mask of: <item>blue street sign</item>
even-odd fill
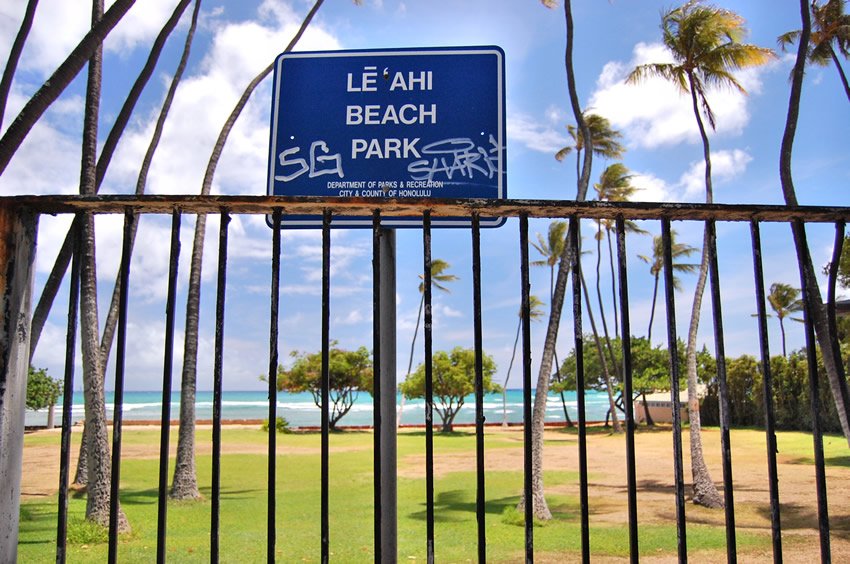
[[[504,81],[504,52],[498,47],[437,48],[288,53],[277,56],[274,70],[267,194],[271,195],[382,198],[506,198],[506,147]],[[284,227],[321,226],[320,216],[286,216]],[[397,217],[384,219],[383,225],[390,227],[420,227],[421,220]],[[469,226],[469,218],[433,218],[434,227]],[[371,218],[340,218],[333,221],[334,226],[371,226]],[[481,226],[498,227],[504,218],[482,218]]]

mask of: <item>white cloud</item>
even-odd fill
[[[508,116],[507,121],[508,140],[521,143],[531,150],[553,155],[560,149],[568,143],[567,135],[551,124],[543,123],[526,114],[515,113]],[[551,111],[547,111],[548,118],[557,117],[557,114]]]
[[[712,175],[713,185],[730,180],[742,174],[745,170],[752,157],[743,150],[737,149],[729,151],[718,151],[711,154],[712,167]],[[692,163],[689,169],[681,177],[678,184],[684,191],[685,199],[703,198],[705,191],[705,163],[702,159]]]
[[[611,124],[623,132],[629,145],[649,148],[682,142],[699,143],[699,134],[694,117],[690,95],[682,92],[670,83],[660,78],[649,78],[638,84],[626,84],[625,80],[632,69],[641,64],[672,62],[672,56],[662,44],[639,43],[634,47],[632,59],[627,62],[613,61],[605,65],[597,81],[597,87],[590,99],[589,108],[610,120]],[[748,97],[736,90],[708,88],[708,101],[715,115],[718,134],[739,135],[749,121]],[[740,83],[752,94],[758,94],[761,90],[760,75],[766,70],[763,66],[759,69],[750,69],[734,74]]]

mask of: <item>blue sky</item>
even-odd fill
[[[427,1],[365,0],[360,7],[347,0],[328,0],[299,44],[297,50],[496,45],[506,52],[508,198],[570,199],[575,195],[575,161],[557,162],[552,155],[568,141],[565,125],[573,122],[566,92],[563,9],[547,9],[534,0]],[[653,0],[581,1],[574,2],[577,81],[582,105],[608,118],[622,133],[628,151],[623,160],[646,201],[702,201],[702,151],[688,98],[657,81],[625,86],[623,79],[636,64],[665,61],[659,30],[660,12],[671,3]],[[150,193],[197,194],[214,139],[245,85],[285,47],[311,3],[300,0],[226,1],[206,0],[190,60],[148,182]],[[719,127],[711,134],[716,202],[781,204],[777,158],[787,107],[792,54],[779,52],[773,64],[738,75],[750,96],[722,90],[708,94]],[[232,222],[225,338],[225,389],[260,389],[257,376],[267,369],[270,231],[262,217],[244,216]],[[847,205],[850,108],[833,67],[808,69],[793,164],[800,202],[815,205]],[[1,194],[77,193],[84,84],[84,72],[31,132],[0,181]],[[158,389],[161,381],[168,218],[145,217],[133,261],[127,389]],[[482,233],[484,347],[500,366],[496,379],[504,380],[514,339],[519,303],[519,250],[517,222],[511,220],[501,228]],[[316,231],[287,231],[283,240],[281,351],[320,349],[320,234]],[[333,232],[331,334],[343,347],[371,346],[371,240],[368,231]],[[4,127],[85,32],[89,10],[87,1],[42,1],[14,83]],[[104,139],[156,33],[173,10],[174,0],[141,0],[106,40],[100,139]],[[718,226],[727,353],[736,355],[758,351],[748,224],[722,224]],[[262,194],[265,190],[271,80],[259,87],[231,136],[219,166],[213,191],[222,194]],[[101,190],[111,193],[131,193],[164,94],[177,62],[188,25],[189,9],[174,34],[120,146]],[[435,292],[435,350],[472,345],[470,234],[463,229],[434,232],[432,256],[449,261],[458,278],[450,294]],[[398,371],[403,378],[419,300],[418,287],[422,261],[421,236],[417,230],[398,231]],[[774,48],[777,35],[800,26],[797,2],[727,0],[717,3],[744,16],[750,32],[747,42]],[[204,278],[199,388],[210,389],[218,220],[209,221]],[[650,253],[650,237],[630,237],[628,246],[633,333],[645,335],[653,284],[647,267],[636,255]],[[765,283],[780,281],[800,286],[788,227],[764,225]],[[67,289],[63,289],[33,362],[57,377],[62,374]],[[103,314],[120,257],[120,217],[98,219],[98,254]],[[69,219],[47,217],[41,221],[35,291],[38,296]],[[0,5],[0,46],[10,46],[23,12],[23,2]],[[832,227],[811,226],[810,239],[816,265],[828,261],[833,234]],[[193,219],[184,217],[179,305],[184,308]],[[677,297],[677,324],[684,338],[695,276],[685,277]],[[548,270],[532,270],[532,291],[548,303]],[[701,245],[701,225],[676,223],[680,241]],[[709,298],[705,299],[700,341],[713,348]],[[546,324],[537,322],[532,328],[535,378]],[[559,341],[562,358],[572,345],[572,322],[565,314]],[[789,348],[802,347],[802,327],[794,323],[789,329]],[[653,333],[657,340],[664,335],[663,311],[658,311]],[[548,221],[531,221],[531,237],[547,231]],[[780,352],[777,325],[771,320],[771,351]],[[594,160],[593,182],[608,163]],[[509,386],[520,386],[520,372],[514,367]],[[420,333],[414,367],[423,358]],[[175,364],[176,376],[183,358],[178,349]],[[585,238],[590,244],[592,225],[585,225]],[[182,344],[182,322],[178,320],[178,343]],[[658,234],[657,223],[642,226]],[[585,267],[592,281],[593,259]]]

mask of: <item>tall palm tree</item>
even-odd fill
[[[201,275],[206,224],[206,214],[199,214],[196,219],[187,292],[187,302],[180,404],[181,408],[176,463],[170,494],[172,498],[194,497],[197,490],[194,460],[195,401],[199,331]],[[248,100],[260,82],[272,72],[273,62],[249,82],[221,129],[209,159],[201,187],[201,196],[209,195],[218,163],[229,135]],[[325,0],[316,0],[296,33],[284,50],[289,53],[301,37]]]
[[[548,266],[550,270],[550,299],[554,297],[555,287],[555,269],[564,254],[567,243],[567,223],[563,221],[553,221],[549,226],[547,238],[538,233],[538,243],[532,242],[532,246],[545,258],[529,263],[533,266]],[[567,408],[563,391],[559,392],[565,418],[565,422],[568,427],[572,425]],[[555,347],[553,353],[555,376],[557,382],[561,382],[560,367]]]
[[[608,159],[621,158],[625,151],[625,147],[618,141],[622,136],[620,132],[612,128],[610,122],[605,118],[597,114],[586,111],[584,115],[585,124],[589,130],[592,143],[592,152],[597,156]],[[579,175],[579,167],[581,160],[581,154],[586,145],[580,129],[574,125],[568,125],[567,130],[573,144],[564,147],[555,153],[555,158],[560,162],[572,152],[576,151],[576,165],[577,175]]]
[[[445,272],[451,267],[450,263],[441,259],[433,259],[430,266],[431,282],[432,287],[450,294],[449,288],[443,284],[457,281],[458,277],[452,274]],[[418,289],[421,296],[413,338],[411,344],[407,373],[405,380],[410,376],[412,369],[412,365],[415,349],[415,342],[418,335],[418,331],[421,321],[424,304],[424,291],[425,289],[424,276],[419,274],[420,283]],[[402,394],[401,404],[399,408],[397,420],[397,426],[401,424],[401,418],[403,411],[406,397]]]
[[[799,298],[801,290],[793,287],[788,284],[776,282],[771,285],[767,299],[769,304],[775,313],[780,326],[783,356],[787,356],[786,347],[786,335],[784,325],[784,319],[787,317],[795,321],[801,322],[804,320],[800,318],[791,317],[792,313],[803,311],[804,305]]]
[[[818,343],[822,352],[822,357],[839,419],[845,439],[850,447],[850,394],[845,377],[843,364],[839,351],[833,342],[830,326],[806,240],[805,230],[798,224],[792,224],[792,232],[802,278],[805,282],[807,290],[804,297],[808,314],[814,326]],[[798,201],[791,171],[791,165],[793,146],[799,115],[799,110],[807,51],[811,35],[811,19],[807,0],[800,0],[800,11],[802,25],[794,68],[793,67],[788,111],[780,151],[780,178],[783,195],[786,205],[797,206]]]
[[[506,395],[508,383],[515,357],[522,326],[522,309],[520,309],[516,337],[514,342],[512,355],[506,375],[504,384],[502,388],[503,402],[503,416],[502,427],[508,427],[506,407]],[[538,297],[534,295],[529,295],[530,321],[539,320],[543,315],[542,306],[544,305]]]
[[[826,66],[831,62],[835,65],[847,97],[850,102],[850,85],[846,74],[840,63],[836,50],[846,58],[850,58],[850,15],[844,13],[846,0],[828,0],[825,4],[819,5],[816,0],[811,3],[812,29],[807,49],[807,58],[809,62],[821,66]],[[802,30],[795,30],[779,36],[778,43],[784,49],[799,40]]]
[[[652,258],[645,255],[638,255],[639,259],[650,265],[650,273],[654,278],[654,287],[650,318],[648,328],[647,341],[651,344],[651,335],[657,299],[660,275],[663,268],[663,243],[661,235],[653,237],[653,249]],[[676,231],[671,229],[671,244],[672,264],[674,272],[687,273],[696,272],[699,265],[695,264],[678,262],[678,259],[685,258],[700,250],[687,244],[676,242]],[[674,275],[673,280],[674,289],[681,290],[680,279]]]
[[[630,184],[633,176],[625,165],[621,163],[614,163],[606,168],[600,176],[600,182],[593,184],[599,201],[618,202],[628,201],[640,189]],[[617,284],[614,265],[613,248],[611,233],[614,228],[614,220],[602,219],[597,221],[598,229],[596,236],[597,244],[597,263],[596,267],[597,285],[597,295],[600,305],[600,310],[603,320],[603,325],[610,350],[610,339],[608,339],[607,326],[602,304],[600,268],[601,262],[601,240],[604,236],[607,240],[612,296],[612,303],[614,314],[615,337],[619,338],[619,325],[617,299]],[[648,233],[638,226],[636,222],[629,220],[624,222],[626,233],[645,234]]]
[[[549,520],[552,516],[545,498],[543,479],[543,454],[545,413],[554,355],[561,315],[567,290],[567,278],[573,262],[573,245],[569,244],[564,247],[557,270],[543,350],[541,357],[535,391],[531,433],[532,451],[531,502],[529,508],[524,495],[518,505],[519,510],[526,511],[526,506],[536,519]],[[576,129],[586,141],[585,145],[591,150],[584,150],[580,165],[577,172],[576,201],[585,201],[590,182],[593,154],[593,138],[583,116],[578,94],[573,59],[575,28],[572,13],[571,0],[564,0],[563,5],[566,36],[564,60],[570,104],[576,124]],[[557,4],[551,0],[542,0],[543,4],[551,8]],[[571,230],[575,236],[577,230]]]
[[[703,114],[711,127],[715,129],[715,118],[707,99],[707,89],[710,85],[731,87],[746,95],[746,91],[732,73],[737,70],[764,64],[774,57],[772,50],[740,42],[746,33],[743,18],[733,12],[691,0],[680,7],[668,10],[662,16],[663,42],[672,55],[675,62],[639,65],[628,77],[628,81],[634,83],[651,76],[657,76],[672,82],[684,93],[690,93],[694,114],[702,141],[704,154],[706,203],[713,203],[709,139],[702,118]],[[697,396],[696,341],[701,305],[708,272],[709,260],[708,231],[705,231],[702,258],[691,313],[686,354],[688,381],[688,402],[690,429],[691,463],[693,478],[694,502],[709,507],[723,507],[723,501],[709,474],[702,450],[699,413],[699,401]]]

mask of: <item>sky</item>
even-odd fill
[[[295,50],[320,50],[497,45],[506,52],[507,198],[572,199],[576,190],[574,156],[558,163],[553,154],[570,143],[566,126],[572,123],[564,66],[565,26],[562,6],[550,10],[534,0],[364,0],[359,6],[348,0],[326,0]],[[575,61],[579,98],[584,107],[607,118],[622,134],[637,201],[698,202],[704,200],[702,150],[689,98],[658,79],[626,85],[625,78],[636,65],[671,60],[660,41],[660,13],[671,4],[666,0],[573,1],[576,28]],[[215,138],[246,84],[283,50],[312,4],[303,0],[205,0],[188,65],[149,176],[148,193],[197,195]],[[748,95],[731,90],[710,90],[708,97],[718,126],[711,134],[715,202],[780,205],[779,148],[787,111],[793,53],[779,52],[772,63],[736,74]],[[230,226],[224,361],[225,390],[263,389],[258,376],[267,371],[271,234],[263,216],[236,216]],[[806,74],[792,169],[801,204],[847,206],[850,109],[834,67],[811,67]],[[161,387],[170,217],[143,217],[132,262],[126,390],[155,390]],[[85,70],[36,125],[0,179],[0,195],[78,193]],[[314,352],[321,348],[321,233],[315,229],[283,232],[280,361],[289,364],[291,351]],[[520,300],[518,221],[509,219],[503,227],[482,232],[482,277],[484,348],[497,362],[496,382],[505,383],[516,333]],[[343,348],[372,347],[371,232],[339,229],[332,233],[331,336]],[[86,1],[42,0],[22,56],[3,123],[3,129],[85,33],[91,8]],[[156,35],[176,4],[174,0],[140,0],[106,39],[99,138],[101,146]],[[759,354],[749,224],[720,223],[718,233],[726,350],[729,355]],[[212,187],[215,194],[265,194],[272,84],[270,77],[258,87],[229,138]],[[446,260],[459,280],[449,285],[450,292],[434,292],[434,351],[473,345],[471,242],[468,229],[440,229],[434,231],[432,257]],[[181,52],[192,8],[184,14],[133,116],[105,178],[102,193],[131,194],[162,102]],[[420,230],[397,231],[397,373],[403,380],[417,317],[423,252]],[[800,27],[798,2],[724,0],[716,3],[745,17],[749,43],[774,49],[777,35]],[[208,220],[203,278],[198,388],[211,390],[218,218]],[[629,236],[627,246],[632,333],[646,335],[654,281],[638,255],[651,255],[650,236]],[[765,280],[800,286],[789,229],[785,224],[762,226]],[[97,218],[97,239],[100,310],[103,318],[120,260],[121,216]],[[64,285],[32,362],[58,378],[63,372],[68,284]],[[34,294],[37,299],[70,222],[68,217],[42,217],[40,222]],[[187,216],[182,221],[175,382],[182,366],[183,321],[194,218]],[[0,56],[3,61],[20,24],[25,2],[0,4]],[[830,259],[834,228],[812,225],[808,229],[814,263],[821,266]],[[679,335],[685,337],[696,276],[684,276],[676,300]],[[676,221],[678,241],[701,247],[702,225]],[[549,270],[532,268],[532,291],[549,307]],[[565,308],[557,350],[563,360],[573,343],[571,312]],[[546,322],[532,325],[533,380],[537,375]],[[714,350],[709,300],[706,296],[698,342]],[[788,325],[788,349],[803,347],[802,324]],[[658,309],[652,332],[656,344],[665,336],[664,310]],[[769,319],[771,352],[781,352],[778,324]],[[589,283],[595,281],[595,250],[583,260]],[[531,239],[547,232],[549,221],[531,220]],[[507,386],[521,387],[521,370],[514,364]],[[585,246],[593,250],[593,226],[584,222]],[[414,352],[414,369],[423,359],[421,330]],[[592,183],[610,162],[594,159]],[[641,225],[654,235],[661,231],[657,221]],[[603,261],[602,292],[611,294]],[[107,375],[107,389],[113,388],[114,359]],[[613,325],[611,303],[605,302],[609,325]]]

